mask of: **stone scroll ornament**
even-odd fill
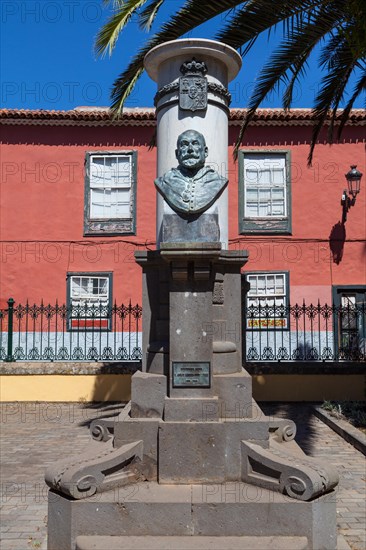
[[[149,458],[143,455],[143,440],[138,440],[118,448],[113,448],[113,442],[110,440],[101,445],[97,443],[87,453],[80,455],[74,461],[69,458],[52,464],[46,471],[45,480],[50,488],[67,495],[77,500],[87,498],[95,494],[128,484],[143,481],[156,480],[156,467]]]
[[[196,215],[205,211],[214,204],[227,185],[228,180],[219,174],[211,166],[205,166],[205,160],[208,154],[208,150],[204,136],[195,130],[187,130],[178,136],[175,154],[179,164],[177,168],[173,168],[155,180],[155,185],[162,196],[172,209],[178,213],[188,215]]]
[[[193,58],[193,59],[182,64],[180,71],[184,76],[179,78],[179,109],[192,111],[203,110],[207,110],[207,91],[208,87],[207,78],[204,76],[207,72],[207,68],[206,64]]]
[[[332,466],[308,457],[293,453],[286,449],[286,444],[280,443],[276,436],[270,439],[270,448],[266,449],[250,441],[242,441],[242,481],[271,490],[279,492],[297,500],[308,501],[332,490],[339,483],[339,476]],[[291,425],[287,428],[292,431]]]

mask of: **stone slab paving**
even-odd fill
[[[1,414],[0,423],[1,493],[0,524],[1,522],[0,545],[1,550],[13,550],[46,549],[47,523],[47,502],[48,488],[44,482],[44,473],[47,466],[59,458],[77,455],[85,449],[90,439],[88,427],[91,420],[100,416],[106,416],[120,411],[121,407],[106,404],[97,408],[75,403],[2,403],[0,409]]]
[[[1,550],[13,550],[46,549],[47,529],[47,488],[44,483],[44,472],[47,465],[59,458],[76,455],[84,450],[89,440],[88,424],[95,418],[119,413],[122,408],[118,405],[108,404],[97,406],[74,403],[2,403],[0,407],[0,437],[1,483],[0,518],[1,522],[0,543]],[[366,550],[365,521],[366,483],[365,457],[313,415],[311,405],[293,404],[262,404],[263,408],[267,414],[292,418],[298,425],[297,441],[309,455],[325,459],[337,467],[341,478],[340,487],[337,494],[338,530],[353,550]]]
[[[340,476],[340,481],[337,493],[337,519],[338,533],[342,535],[352,550],[366,550],[366,463],[364,455],[343,439],[313,414],[312,405],[302,404],[261,404],[262,408],[265,414],[290,418],[297,423],[297,441],[306,454],[327,461],[336,467]]]

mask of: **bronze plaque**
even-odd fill
[[[189,111],[204,110],[207,108],[207,78],[193,75],[188,75],[179,78],[179,107],[183,110],[191,110]]]
[[[173,388],[188,388],[193,387],[210,388],[210,362],[172,362]]]

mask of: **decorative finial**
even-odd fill
[[[192,61],[187,61],[182,64],[180,68],[181,73],[185,76],[193,75],[196,76],[204,76],[207,72],[208,70],[205,62],[196,60],[193,56]]]

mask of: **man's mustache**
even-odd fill
[[[190,159],[196,159],[200,158],[200,155],[198,154],[188,154],[184,156],[183,155],[183,160]]]

